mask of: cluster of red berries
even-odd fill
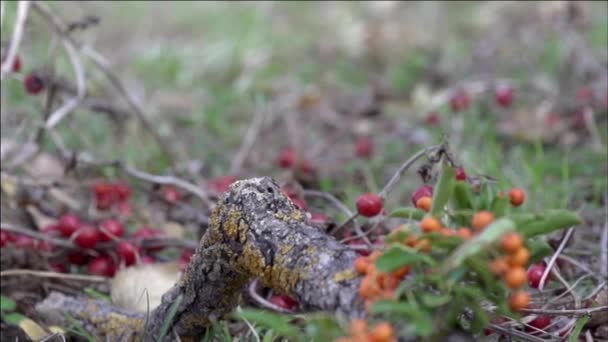
[[[29,94],[34,95],[38,94],[43,90],[45,86],[45,81],[37,72],[33,71],[27,74],[23,80],[23,84],[25,91]],[[13,64],[11,70],[12,72],[17,73],[21,71],[22,65],[21,59],[19,55],[16,55],[13,61]],[[3,64],[6,58],[4,56],[2,59]]]
[[[312,172],[313,168],[310,162],[306,159],[302,159],[298,154],[295,149],[290,147],[282,150],[279,156],[278,163],[281,168],[288,169],[296,169],[304,173],[308,173]]]

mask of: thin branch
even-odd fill
[[[70,280],[78,280],[96,282],[105,282],[110,279],[105,277],[99,276],[84,275],[74,274],[67,274],[55,272],[45,271],[40,271],[25,269],[12,269],[0,272],[0,277],[15,276],[26,275],[43,278],[56,278]]]
[[[0,70],[0,80],[4,78],[5,74],[11,71],[13,67],[14,61],[16,56],[22,39],[24,28],[27,18],[29,10],[30,5],[30,1],[23,0],[18,2],[16,19],[14,25],[9,48],[8,49],[6,58],[2,64]],[[4,7],[1,13],[4,14]]]
[[[78,249],[78,247],[68,240],[60,239],[49,236],[45,234],[34,231],[30,229],[21,228],[13,224],[6,222],[0,222],[1,229],[11,232],[19,234],[28,236],[36,239],[46,241],[54,245],[72,249]]]
[[[402,164],[398,170],[386,184],[382,190],[379,195],[381,198],[385,199],[389,193],[393,188],[406,171],[418,160],[430,152],[442,148],[441,144],[440,145],[432,146],[428,148],[421,150],[414,155]]]
[[[608,305],[604,305],[606,306],[601,306],[592,308],[584,309],[564,309],[560,310],[540,309],[522,309],[522,312],[534,314],[553,315],[569,315],[582,316],[586,316],[590,315],[594,313],[608,311]]]
[[[570,239],[574,231],[574,227],[570,227],[566,233],[559,246],[551,258],[542,276],[539,284],[538,289],[542,292],[547,278],[557,259],[563,250]]]

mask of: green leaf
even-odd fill
[[[585,316],[580,318],[579,318],[576,324],[574,329],[570,334],[568,340],[568,342],[578,342],[579,340],[579,336],[583,328],[590,318],[590,316]]]
[[[526,243],[529,250],[531,254],[530,263],[534,263],[538,262],[553,252],[553,250],[549,244],[545,241],[538,239],[529,239]]]
[[[453,194],[451,200],[452,205],[454,209],[458,210],[465,209],[473,209],[473,205],[472,192],[470,185],[466,182],[455,182],[453,189]]]
[[[276,314],[268,311],[249,309],[241,309],[236,313],[236,317],[242,319],[246,319],[249,321],[254,322],[264,327],[274,329],[279,334],[285,337],[289,337],[297,341],[301,336],[298,330],[289,324],[289,322],[292,318],[288,316]]]
[[[544,235],[554,231],[566,228],[580,224],[582,221],[577,214],[566,210],[551,210],[542,215],[542,219],[523,225],[517,229],[527,238],[539,235]]]
[[[492,202],[490,211],[498,218],[504,216],[506,211],[509,206],[510,202],[508,198],[507,197],[503,197],[495,196]]]
[[[485,228],[483,232],[464,243],[447,257],[442,267],[442,272],[444,273],[458,266],[468,257],[477,253],[486,247],[497,241],[507,232],[515,230],[515,226],[512,220],[503,217],[492,222],[489,226]]]
[[[408,318],[415,329],[417,334],[421,336],[428,336],[433,333],[435,329],[431,315],[425,310],[421,310],[418,306],[405,302],[379,301],[372,306],[372,313],[385,313],[400,314]]]
[[[536,220],[540,219],[540,216],[532,213],[517,213],[513,214],[510,214],[506,216],[513,221],[518,229],[523,226],[527,224]]]
[[[97,299],[103,300],[108,302],[111,303],[112,301],[110,296],[97,291],[95,289],[91,288],[85,288],[84,291],[86,293],[91,297]]]
[[[415,208],[405,207],[401,207],[403,208],[398,208],[391,212],[389,216],[389,217],[394,218],[404,218],[411,219],[419,221],[420,220],[425,216],[425,212],[419,209]]]
[[[160,331],[158,340],[163,342],[166,335],[169,331],[171,324],[183,299],[183,295],[179,295],[169,309],[167,315],[164,319],[163,324]]]
[[[452,167],[445,165],[442,173],[436,187],[434,191],[431,213],[431,215],[438,218],[451,196],[453,191],[453,187],[455,180],[455,171]]]
[[[473,311],[473,316],[471,322],[471,332],[474,334],[479,334],[487,327],[489,323],[489,319],[487,314],[481,307],[476,299],[472,299],[469,303],[468,307]]]
[[[18,323],[27,318],[27,317],[21,314],[15,312],[4,315],[3,314],[3,319],[8,323],[16,325],[18,325],[20,324]]]
[[[11,311],[16,309],[16,305],[15,301],[8,297],[4,296],[0,296],[0,310],[3,311]]]
[[[405,265],[411,265],[420,262],[424,262],[431,265],[435,264],[434,260],[427,255],[416,251],[410,248],[401,245],[393,246],[393,247],[381,255],[376,262],[377,270],[383,272],[391,272]]]
[[[433,308],[436,307],[442,306],[450,302],[451,298],[452,297],[448,294],[439,294],[439,295],[427,293],[423,293],[421,297],[422,301],[422,302],[425,306]]]

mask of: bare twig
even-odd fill
[[[2,64],[0,70],[0,80],[4,78],[4,75],[12,70],[14,61],[16,56],[22,39],[24,28],[27,18],[29,10],[30,5],[30,1],[24,0],[18,2],[17,9],[17,13],[9,47],[8,49],[6,58]],[[4,14],[4,7],[2,10],[2,14]]]
[[[269,309],[280,312],[285,313],[291,313],[294,311],[285,309],[268,301],[260,295],[259,295],[257,291],[259,288],[259,278],[257,278],[251,282],[248,288],[249,295],[258,303],[262,306]]]
[[[332,203],[336,208],[340,210],[348,216],[346,217],[351,217],[356,230],[360,235],[366,239],[365,234],[362,233],[356,220],[356,215],[353,214],[347,206],[334,196],[332,194],[324,192],[311,190],[304,190],[303,192],[304,196],[313,196],[320,197]],[[343,227],[351,222],[346,222],[346,223],[337,228],[333,230],[329,233],[334,234],[338,231]]]
[[[43,240],[53,244],[54,245],[72,249],[78,249],[71,241],[62,239],[55,238],[29,229],[21,228],[16,225],[6,222],[0,222],[1,229],[11,232],[28,236],[39,240]]]
[[[514,329],[508,329],[496,324],[490,324],[491,329],[492,329],[501,333],[508,335],[514,336],[522,340],[532,342],[543,342],[547,341],[543,339]]]
[[[566,233],[559,246],[551,258],[542,276],[539,284],[538,289],[542,292],[547,278],[557,259],[566,245],[570,239],[574,231],[574,227],[570,227]]]
[[[424,149],[418,152],[402,164],[398,170],[386,184],[383,189],[380,193],[379,196],[385,199],[388,194],[407,170],[418,160],[424,156],[428,153],[435,150],[442,148],[441,144],[440,145],[433,146]]]
[[[597,307],[584,309],[563,309],[559,310],[541,309],[522,309],[523,312],[534,314],[553,315],[566,315],[583,316],[587,316],[593,313],[608,311],[608,306],[601,306]]]
[[[0,272],[0,277],[29,275],[30,276],[45,278],[56,278],[70,280],[78,280],[96,282],[106,282],[109,278],[98,276],[85,275],[73,274],[67,274],[55,272],[45,271],[40,271],[25,269],[13,269]]]

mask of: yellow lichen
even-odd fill
[[[339,272],[334,275],[333,281],[336,282],[340,282],[346,280],[351,280],[357,277],[359,275],[351,269],[346,269],[346,270]]]

